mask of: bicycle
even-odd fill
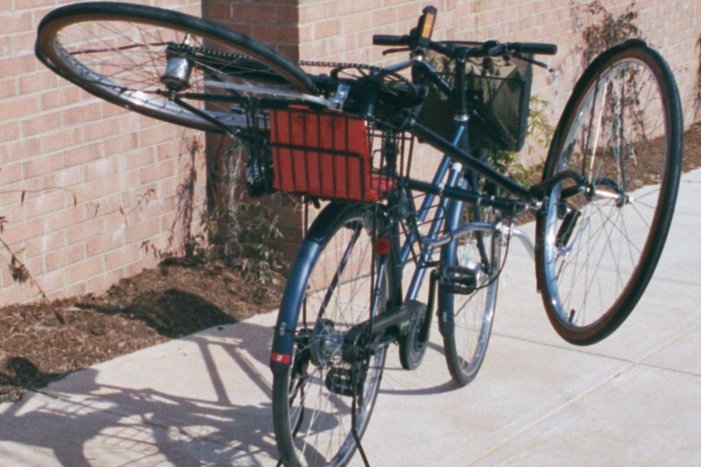
[[[459,387],[468,384],[480,370],[491,332],[500,274],[513,237],[523,241],[535,258],[537,282],[550,323],[563,338],[576,345],[592,345],[615,331],[630,314],[649,283],[665,243],[679,186],[683,127],[679,97],[673,75],[662,57],[640,40],[627,41],[604,52],[592,62],[576,84],[554,133],[540,183],[524,187],[487,161],[485,147],[518,149],[523,143],[532,65],[544,65],[532,56],[556,53],[556,45],[535,43],[432,41],[436,8],[425,7],[416,28],[404,36],[374,35],[373,43],[409,54],[409,58],[384,68],[353,64],[295,63],[254,40],[202,19],[146,6],[96,2],[62,7],[45,16],[38,28],[36,55],[56,73],[103,99],[151,117],[197,129],[236,136],[248,145],[247,179],[253,195],[280,191],[304,196],[306,201],[330,200],[308,228],[290,274],[274,330],[270,365],[273,372],[273,420],[281,463],[345,465],[357,451],[368,464],[361,442],[378,394],[388,346],[398,342],[402,367],[417,368],[426,350],[433,314],[437,316],[450,374]],[[416,140],[443,153],[432,181],[421,181],[410,174]],[[521,67],[512,83],[485,72],[496,59]],[[515,215],[531,211],[537,220],[534,243],[514,223]],[[441,123],[430,123],[425,112],[438,95],[438,102],[453,102]],[[499,112],[505,82],[516,97]],[[409,263],[416,269],[407,288],[403,286],[402,274]],[[427,58],[431,54],[448,59],[443,70]],[[429,288],[425,302],[420,300],[420,288],[428,275]],[[324,73],[306,73],[301,66],[327,69]]]

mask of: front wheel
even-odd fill
[[[259,42],[207,20],[168,10],[141,5],[104,2],[85,2],[61,7],[48,14],[39,25],[36,46],[37,56],[55,72],[96,96],[125,108],[165,121],[203,130],[220,132],[227,128],[247,125],[246,115],[237,114],[230,106],[262,97],[295,96],[313,91],[314,86],[310,79],[295,63]]]
[[[491,334],[496,305],[502,246],[503,239],[496,228],[497,214],[490,208],[480,208],[474,204],[464,203],[455,203],[461,205],[459,210],[460,220],[457,225],[463,225],[471,222],[484,223],[495,228],[484,230],[477,230],[452,242],[443,248],[441,255],[441,262],[443,266],[439,280],[439,324],[443,338],[446,362],[453,380],[460,386],[465,386],[475,378],[484,360]]]
[[[290,277],[283,299],[278,326],[294,333],[290,365],[273,373],[273,419],[277,445],[282,461],[287,465],[345,465],[351,459],[366,428],[375,405],[386,356],[386,347],[382,346],[364,356],[356,352],[368,348],[362,333],[354,334],[353,327],[384,311],[394,288],[389,256],[381,258],[373,252],[375,236],[383,229],[382,217],[377,215],[378,206],[339,204],[330,205],[319,215],[306,236]]]
[[[660,55],[639,40],[627,42],[600,55],[587,69],[576,85],[555,132],[543,174],[544,181],[564,172],[576,173],[584,183],[564,181],[556,185],[546,199],[537,221],[536,265],[539,285],[547,314],[555,330],[567,341],[581,345],[596,343],[617,329],[634,308],[650,280],[660,257],[671,222],[679,183],[682,148],[682,116],[679,96],[672,73]]]

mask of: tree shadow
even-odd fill
[[[83,304],[82,306],[93,308],[98,312],[110,315],[120,315],[130,319],[141,321],[161,335],[170,338],[179,338],[211,327],[234,323],[238,321],[216,306],[198,295],[176,288],[169,288],[162,291],[148,291],[138,296],[127,306],[123,308],[97,305],[98,304]]]
[[[235,325],[211,330],[128,356],[123,359],[70,374],[65,379],[53,383],[39,393],[28,393],[23,400],[0,406],[0,456],[17,464],[34,464],[46,459],[56,459],[61,465],[82,466],[106,463],[110,464],[235,465],[275,465],[277,453],[272,430],[271,379],[267,367],[271,326],[242,322]],[[182,352],[187,349],[187,359],[194,368],[173,368],[168,357],[174,350]]]
[[[171,339],[184,337],[209,328],[236,323],[237,318],[201,296],[175,287],[147,291],[135,296],[129,300],[112,303],[98,299],[90,299],[76,303],[67,300],[37,305],[26,323],[17,322],[17,326],[22,326],[25,336],[19,346],[3,346],[0,350],[0,402],[15,399],[21,395],[23,389],[37,389],[65,376],[73,371],[161,342],[166,338]],[[55,367],[61,371],[52,371]],[[140,324],[124,324],[130,322]]]

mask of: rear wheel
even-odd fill
[[[294,347],[289,369],[273,373],[273,417],[277,444],[282,461],[290,465],[344,465],[351,459],[366,428],[375,405],[386,356],[386,347],[379,347],[374,353],[366,355],[352,354],[367,347],[366,336],[362,333],[353,333],[353,327],[385,311],[393,285],[390,269],[382,267],[383,261],[373,253],[375,235],[381,230],[382,220],[374,214],[377,207],[339,204],[329,206],[320,214],[305,241],[298,257],[304,264],[295,266],[294,271],[308,271],[299,284],[288,285],[288,289],[303,291],[303,297],[297,296],[297,292],[285,293],[282,308],[290,304],[297,307],[298,321],[294,331]]]
[[[632,41],[605,52],[593,62],[576,85],[556,130],[543,174],[544,181],[563,172],[576,173],[586,184],[581,187],[569,180],[556,184],[546,201],[537,222],[537,272],[544,304],[549,318],[556,331],[569,342],[582,345],[597,342],[616,330],[634,308],[650,280],[663,248],[672,218],[679,182],[682,147],[682,116],[678,93],[672,73],[662,58],[640,41]]]
[[[254,99],[267,97],[290,98],[313,91],[314,87],[310,79],[295,63],[259,42],[206,20],[173,11],[139,5],[95,2],[70,5],[54,10],[43,19],[39,27],[36,49],[38,57],[55,72],[93,94],[115,104],[158,119],[198,129],[221,132],[227,127],[246,126],[246,116],[231,109]]]

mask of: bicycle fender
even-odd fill
[[[353,204],[333,203],[322,210],[310,227],[306,234],[288,278],[274,330],[270,365],[272,372],[286,371],[292,363],[293,356],[294,336],[304,295],[306,285],[314,264],[323,247],[328,240],[337,221]]]
[[[315,259],[321,250],[321,244],[311,240],[304,240],[292,270],[290,271],[274,330],[272,349],[270,360],[270,365],[273,372],[285,371],[292,362],[294,335],[305,287]]]

